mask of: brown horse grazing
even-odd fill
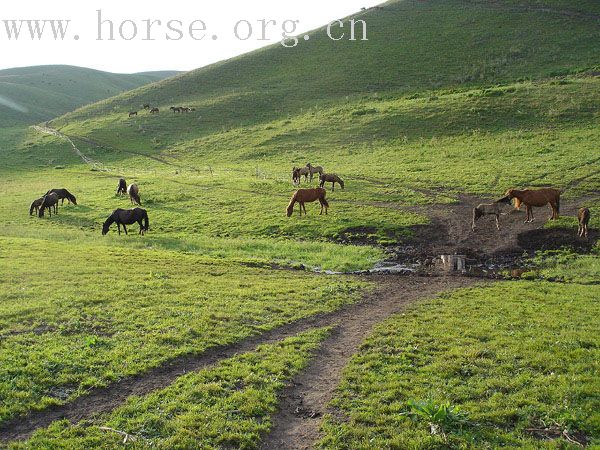
[[[511,189],[507,191],[506,195],[510,200],[515,199],[515,207],[519,208],[521,204],[525,204],[527,216],[525,223],[529,223],[534,221],[533,211],[532,207],[542,207],[549,204],[552,210],[551,220],[555,220],[559,217],[560,207],[560,190],[549,188],[542,188],[544,189],[532,190],[521,190]]]
[[[326,216],[329,205],[326,199],[326,191],[322,188],[317,188],[313,189],[300,189],[294,193],[287,208],[287,217],[292,217],[294,206],[296,202],[300,203],[300,215],[301,217],[303,208],[305,215],[307,214],[305,206],[305,202],[313,202],[318,200],[321,205],[321,210],[320,214],[322,215],[324,209]]]
[[[136,204],[141,206],[141,200],[139,194],[139,189],[137,185],[138,184],[132,184],[127,188],[127,192],[130,198],[132,204]]]
[[[144,104],[143,107],[143,109],[147,110],[150,109],[150,104]]]
[[[118,227],[118,233],[121,234],[121,225],[122,225],[126,235],[128,234],[126,225],[131,225],[137,222],[139,224],[140,228],[139,234],[144,235],[149,229],[149,218],[146,210],[139,208],[128,210],[119,209],[115,210],[103,224],[102,235],[107,235],[111,225],[116,222]]]
[[[39,215],[39,210],[44,201],[44,197],[42,197],[38,199],[33,201],[30,207],[30,216],[33,215],[34,209],[37,216],[38,213]]]
[[[332,192],[334,191],[336,181],[340,186],[343,191],[344,189],[344,182],[340,177],[335,174],[321,174],[320,177],[320,187],[324,187],[325,183],[328,182],[332,182]]]
[[[156,114],[160,112],[159,108],[154,108],[150,109],[150,114]]]
[[[52,210],[54,207],[54,213],[57,214],[58,210],[58,203],[59,199],[57,193],[49,193],[43,197],[42,203],[39,207],[38,217],[43,218],[45,209],[49,209],[50,218],[52,215]]]
[[[125,195],[127,192],[127,186],[126,181],[124,178],[120,178],[118,186],[116,193],[116,195]]]
[[[59,200],[61,200],[61,205],[64,205],[64,200],[67,199],[69,203],[73,203],[71,204],[77,205],[76,197],[72,194],[66,189],[62,188],[64,189],[53,189],[48,191],[45,195],[47,195],[51,193],[55,193],[58,197]]]
[[[588,238],[588,225],[590,220],[591,214],[589,208],[581,208],[578,212],[578,222],[579,220],[578,236]]]
[[[172,106],[171,108],[170,106],[170,110],[174,113],[180,113],[182,112],[182,108],[180,107],[176,107]]]
[[[136,111],[132,111],[131,113],[130,111],[128,117],[130,118],[138,115],[138,112]]]
[[[311,183],[313,179],[313,175],[316,173],[319,173],[319,176],[323,175],[324,171],[323,167],[319,166],[313,166],[309,163],[307,163],[306,168],[309,170],[310,178]]]

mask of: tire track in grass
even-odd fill
[[[314,362],[304,374],[309,374],[311,380],[317,378],[320,387],[318,399],[327,399],[335,387],[341,370],[351,355],[375,324],[419,298],[432,296],[446,290],[474,283],[472,279],[453,277],[422,278],[418,277],[376,276],[369,279],[383,286],[374,293],[366,296],[360,301],[332,312],[308,317],[263,333],[246,338],[236,343],[212,348],[199,355],[191,355],[179,358],[140,375],[123,379],[103,388],[99,388],[66,404],[52,407],[39,411],[31,411],[28,415],[14,418],[0,426],[0,442],[4,442],[27,439],[37,429],[48,426],[54,421],[66,419],[72,422],[78,422],[97,414],[109,412],[122,404],[131,395],[142,396],[170,385],[179,377],[189,372],[204,369],[233,356],[254,350],[259,345],[276,342],[314,328],[337,326],[331,338],[324,343],[315,360],[323,372],[323,379],[314,371]],[[277,426],[271,438],[276,438],[290,427],[281,428],[282,422],[276,418]],[[287,390],[283,397],[282,411],[289,412],[289,405],[285,398],[291,399]],[[283,424],[292,425],[296,423],[288,421]],[[316,425],[307,430],[317,430]]]
[[[343,370],[374,327],[392,315],[400,312],[420,298],[430,298],[444,291],[473,284],[473,279],[458,277],[424,278],[414,277],[394,279],[388,277],[381,279],[380,288],[364,300],[361,308],[339,314],[339,323],[328,338],[324,341],[310,362],[308,367],[296,377],[280,396],[279,410],[273,418],[273,427],[269,435],[263,440],[262,449],[309,449],[320,439],[321,420],[334,393],[341,380]]]

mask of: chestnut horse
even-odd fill
[[[525,223],[529,223],[534,221],[533,211],[532,207],[542,207],[549,204],[552,210],[552,215],[550,220],[554,220],[559,217],[560,207],[560,190],[549,188],[542,188],[544,189],[532,190],[521,190],[511,189],[507,191],[506,196],[510,199],[515,199],[515,206],[518,210],[521,204],[525,204],[527,216]]]
[[[315,188],[313,189],[300,189],[294,193],[287,208],[287,217],[292,217],[294,206],[296,202],[300,203],[300,216],[302,216],[302,210],[304,209],[305,216],[307,214],[305,206],[305,202],[313,202],[318,200],[321,205],[321,210],[320,214],[322,215],[324,209],[326,216],[329,205],[325,197],[327,192],[322,188]]]

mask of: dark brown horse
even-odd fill
[[[42,197],[38,199],[33,201],[30,207],[30,216],[33,215],[34,209],[35,211],[36,215],[39,214],[39,210],[44,201],[44,197]]]
[[[64,200],[67,199],[69,203],[73,203],[71,204],[77,205],[76,197],[68,191],[69,190],[62,188],[64,189],[52,189],[48,191],[45,195],[47,195],[51,193],[55,193],[58,197],[59,200],[61,200],[61,207],[64,203]]]
[[[119,209],[115,210],[103,224],[102,235],[106,235],[113,223],[117,223],[119,236],[121,233],[121,225],[122,225],[126,235],[128,234],[126,225],[131,225],[137,222],[139,224],[140,228],[139,234],[144,235],[149,229],[149,218],[146,210],[139,208],[128,210]]]
[[[48,208],[50,217],[52,216],[52,210],[53,208],[56,215],[58,211],[58,203],[59,199],[57,193],[49,193],[43,197],[42,203],[39,207],[39,211],[38,215],[40,218],[44,217],[44,210]]]
[[[159,108],[153,108],[150,110],[150,114],[156,114],[160,112]]]
[[[342,190],[344,190],[344,182],[340,177],[335,174],[321,174],[320,177],[320,187],[324,187],[325,183],[328,182],[332,182],[332,192],[334,191],[335,187],[335,183],[339,184]]]
[[[132,111],[131,113],[130,111],[128,117],[130,118],[138,115],[138,112],[136,111]]]
[[[581,208],[578,212],[578,222],[579,220],[578,236],[588,238],[588,225],[590,220],[591,214],[589,208]]]
[[[519,208],[521,204],[525,204],[527,216],[525,223],[529,223],[534,221],[533,211],[533,207],[542,207],[549,204],[552,210],[552,215],[550,220],[558,219],[560,210],[560,190],[549,188],[542,188],[544,189],[532,190],[521,190],[511,189],[507,191],[506,196],[510,199],[515,199],[515,207]]]
[[[303,176],[305,177],[305,181],[308,181],[309,173],[310,175],[308,168],[304,167],[305,168],[301,168],[293,167],[292,174],[292,179],[294,184],[300,184],[301,180],[302,175]]]
[[[144,104],[143,107],[143,109],[147,110],[150,109],[150,104]]]
[[[127,192],[130,198],[132,204],[136,204],[141,206],[141,200],[139,194],[139,189],[137,185],[138,184],[132,184],[127,188]]]
[[[125,195],[127,192],[127,187],[126,180],[123,178],[122,177],[119,181],[118,187],[116,193],[116,195]]]
[[[302,210],[304,209],[305,216],[307,214],[305,206],[305,202],[313,202],[318,200],[321,205],[321,210],[320,214],[322,215],[324,209],[326,216],[329,205],[326,199],[326,191],[322,188],[316,188],[314,189],[300,189],[294,193],[287,208],[287,216],[290,217],[292,216],[295,203],[300,203],[300,216],[302,216]]]

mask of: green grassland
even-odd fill
[[[324,426],[323,448],[547,448],[578,448],[560,436],[564,429],[573,437],[584,435],[592,446],[600,444],[600,365],[597,330],[600,326],[600,287],[576,283],[558,284],[524,281],[498,284],[490,287],[462,290],[422,305],[381,325],[346,370],[344,380],[333,403],[343,421],[330,416]],[[554,430],[547,441],[526,430],[547,428]],[[413,414],[420,401],[433,408],[429,415]],[[438,425],[437,433],[431,432],[431,424]],[[439,407],[449,403],[450,408],[445,410]]]
[[[16,110],[0,103],[0,127],[9,127],[40,122],[51,119],[80,107],[118,94],[177,74],[177,72],[154,72],[135,74],[115,74],[85,68],[69,66],[35,66],[0,70],[0,97],[19,106]],[[138,104],[136,110],[142,107]]]
[[[600,187],[600,79],[597,75],[600,29],[595,2],[537,1],[407,1],[358,14],[369,23],[369,42],[329,42],[319,30],[293,51],[275,46],[116,96],[50,121],[50,125],[68,136],[94,164],[85,164],[65,139],[11,123],[0,131],[0,420],[71,400],[92,387],[144,372],[174,357],[191,354],[355,301],[370,285],[350,277],[330,277],[309,273],[314,269],[349,271],[369,268],[386,257],[382,245],[410,241],[416,228],[430,223],[421,206],[453,203],[460,192],[499,197],[508,187],[552,185],[564,189],[566,199],[593,207],[595,228]],[[456,446],[492,445],[537,446],[522,430],[546,421],[598,438],[597,398],[593,396],[596,352],[598,253],[581,257],[563,254],[541,256],[533,276],[564,281],[564,285],[536,281],[516,282],[451,294],[383,324],[350,367],[336,404],[351,419],[348,424],[328,420],[324,445],[331,447],[440,446],[444,438],[428,434],[427,424],[399,416],[410,400],[450,401],[468,413],[469,423],[447,437]],[[202,445],[256,447],[258,433],[266,430],[276,390],[302,366],[318,339],[314,336],[180,379],[175,388],[131,402],[102,420],[70,427],[61,422],[35,436],[31,447],[111,445],[123,438],[97,429],[98,424],[125,430],[164,448],[183,447],[202,433]],[[284,211],[292,194],[291,167],[317,163],[346,180],[346,190],[328,191],[329,216],[320,216],[318,206],[308,204],[309,216],[287,218]],[[134,225],[129,236],[100,236],[101,225],[114,208],[130,208],[129,199],[114,194],[120,176],[140,186],[143,205],[150,214],[150,233],[140,238]],[[78,206],[66,205],[52,218],[29,217],[29,204],[49,189],[66,187],[78,197]],[[266,375],[248,390],[237,394],[235,381],[217,390],[218,380],[245,379],[253,369]],[[128,119],[126,113],[146,102],[158,106],[162,113]],[[167,108],[180,104],[196,107],[196,112],[175,116]],[[574,218],[568,216],[557,225],[575,228]],[[271,351],[284,353],[281,362],[269,356]],[[458,363],[465,363],[470,372],[462,374]],[[235,406],[247,402],[251,412]]]
[[[105,427],[131,434],[127,448],[159,448],[163,449],[206,448],[229,448],[248,449],[257,447],[261,436],[271,428],[270,416],[276,408],[278,390],[306,365],[312,351],[316,349],[326,334],[326,330],[316,330],[283,341],[277,344],[260,346],[257,351],[226,360],[215,367],[183,376],[171,386],[144,397],[132,397],[123,405],[108,415],[74,425],[64,422],[57,422],[47,429],[39,431],[29,441],[7,446],[16,449],[43,448],[89,448],[112,449],[123,445],[123,435],[100,428]]]
[[[240,339],[319,312],[330,311],[355,300],[364,283],[354,280],[246,267],[234,262],[227,262],[192,254],[155,249],[149,250],[98,246],[76,240],[53,242],[46,239],[22,238],[16,239],[0,238],[0,347],[0,419],[5,420],[30,409],[39,409],[73,399],[91,387],[103,385],[129,375],[138,374],[178,356],[199,353],[211,347],[234,342]]]

